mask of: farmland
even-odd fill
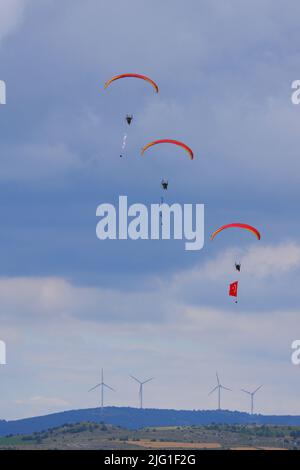
[[[86,449],[122,450],[129,449],[177,449],[200,450],[204,449],[215,450],[223,449],[242,450],[255,450],[300,449],[300,427],[284,426],[244,425],[219,425],[215,424],[204,426],[188,426],[148,427],[137,430],[130,430],[117,426],[88,422],[68,424],[29,435],[3,437],[0,441],[0,449]]]

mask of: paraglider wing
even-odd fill
[[[216,230],[211,236],[211,240],[213,240],[216,236],[219,233],[224,230],[228,228],[240,228],[245,229],[253,233],[257,238],[259,241],[261,238],[261,236],[258,230],[254,227],[247,224],[239,223],[232,223],[223,226]]]
[[[146,76],[138,74],[130,73],[126,73],[128,74],[123,74],[117,75],[113,77],[105,83],[104,87],[105,89],[113,82],[119,79],[126,78],[136,78],[144,80],[151,84],[157,93],[159,92],[159,89],[156,83],[150,78]]]
[[[157,140],[149,143],[143,147],[141,151],[141,155],[143,155],[146,150],[151,147],[158,144],[167,143],[176,145],[182,147],[188,154],[191,160],[192,159],[193,161],[194,155],[192,149],[182,142],[176,140],[170,139],[160,139],[162,140]]]

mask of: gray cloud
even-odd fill
[[[149,385],[149,403],[154,406],[195,407],[214,406],[206,396],[217,367],[226,382],[237,389],[263,382],[267,385],[259,405],[267,412],[299,412],[296,396],[297,370],[289,364],[289,344],[294,339],[299,303],[299,259],[298,234],[299,138],[298,126],[300,109],[290,103],[291,82],[299,77],[299,3],[267,0],[242,2],[231,0],[223,4],[215,0],[182,2],[168,0],[164,2],[76,0],[29,2],[4,1],[0,24],[1,79],[7,80],[8,104],[1,108],[0,183],[3,197],[0,203],[1,227],[0,236],[1,276],[0,284],[1,338],[7,339],[9,366],[2,369],[4,386],[1,416],[17,416],[53,410],[53,399],[75,406],[94,406],[96,398],[85,395],[101,365],[106,365],[112,383],[122,390],[116,402],[135,404],[135,390],[123,372],[158,375],[157,383]],[[162,176],[169,178],[168,202],[205,202],[207,240],[203,252],[188,255],[178,244],[100,243],[95,237],[95,211],[98,203],[116,201],[119,194],[127,194],[132,202],[157,202],[160,197],[159,183]],[[239,220],[257,225],[263,236],[261,244],[248,247],[242,239],[226,236],[211,245],[207,236],[222,223]],[[139,149],[150,139],[170,136],[185,140],[195,150],[196,160],[190,163],[179,151],[164,147],[140,158]],[[121,82],[104,92],[103,84],[110,76],[122,71],[140,71],[154,77],[162,90],[158,96],[145,83]],[[242,260],[241,301],[237,309],[229,303],[227,291],[236,255]],[[128,139],[128,156],[122,160],[118,157],[124,126],[122,120],[126,112],[133,112],[135,117]],[[228,395],[228,407],[245,406],[244,397]],[[191,387],[182,387],[186,379]],[[267,398],[272,391],[272,402]]]

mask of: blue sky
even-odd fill
[[[299,223],[299,128],[300,108],[291,103],[291,82],[299,78],[299,4],[295,1],[227,1],[225,5],[215,0],[182,2],[167,0],[163,2],[74,0],[2,0],[0,14],[0,79],[7,83],[7,104],[0,107],[1,140],[0,199],[0,338],[8,344],[8,365],[0,369],[1,385],[0,418],[15,418],[76,407],[95,406],[99,401],[97,394],[86,394],[104,366],[107,381],[118,390],[107,398],[110,404],[135,406],[138,392],[127,374],[157,377],[145,390],[146,406],[185,408],[215,408],[216,400],[206,394],[215,384],[215,370],[235,392],[228,394],[223,405],[231,409],[247,409],[248,402],[238,389],[265,384],[256,400],[260,411],[267,413],[298,413],[299,369],[290,363],[291,342],[298,337],[300,262]],[[100,242],[95,235],[97,206],[103,202],[115,202],[120,194],[127,194],[131,202],[159,202],[160,194],[160,178],[169,178],[168,201],[205,203],[206,241],[202,252],[185,252],[181,242]],[[175,138],[186,142],[194,149],[195,159],[192,163],[179,151],[166,147],[140,158],[140,147],[156,138]],[[246,233],[227,232],[211,243],[208,235],[221,224],[237,220],[258,226],[263,236],[259,243]],[[103,85],[109,77],[121,72],[137,72],[151,76],[161,88],[157,96],[148,84],[135,80],[122,80],[104,92]],[[237,257],[242,261],[241,298],[237,307],[227,296],[228,285],[235,276],[232,266]],[[119,159],[126,112],[135,114],[130,130],[126,158]]]

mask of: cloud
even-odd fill
[[[69,402],[61,398],[56,397],[42,396],[33,396],[27,399],[18,399],[14,401],[15,408],[20,410],[25,409],[26,411],[23,417],[26,418],[26,417],[39,416],[44,414],[44,410],[47,409],[49,413],[54,412],[65,410],[71,407]]]
[[[281,242],[283,243],[269,245],[261,243],[248,246],[243,249],[237,248],[228,248],[217,255],[214,259],[196,267],[185,271],[179,272],[174,276],[178,285],[184,284],[188,284],[191,282],[196,283],[206,279],[211,281],[221,279],[226,279],[232,272],[235,262],[240,261],[242,266],[242,271],[246,272],[247,277],[261,279],[271,277],[280,277],[286,273],[293,273],[296,269],[300,267],[300,245],[295,242]]]
[[[231,303],[228,294],[229,283],[239,279],[240,300],[243,306],[244,311],[250,313],[255,310],[269,312],[275,308],[294,309],[298,307],[299,301],[297,286],[300,276],[300,252],[299,243],[289,241],[276,244],[256,244],[247,246],[243,248],[221,248],[212,259],[188,269],[178,270],[174,275],[169,287],[175,298],[180,298],[187,304],[213,306],[217,308],[230,309]],[[237,273],[234,267],[234,262],[241,262],[241,272]]]
[[[294,242],[284,242],[286,243],[281,243],[275,246],[261,245],[263,246],[252,246],[242,258],[243,263],[245,266],[249,275],[257,277],[261,279],[268,277],[281,277],[288,272],[293,273],[296,269],[300,267],[300,245]]]
[[[22,322],[31,317],[43,321],[51,316],[58,320],[69,316],[83,318],[98,321],[116,322],[149,321],[153,322],[162,321],[169,303],[169,298],[161,302],[158,294],[140,290],[133,292],[124,292],[116,288],[112,289],[77,286],[63,279],[57,278],[9,278],[0,280],[0,292],[2,296],[0,303],[3,313],[6,317],[13,316]],[[176,310],[175,305],[172,310]],[[17,291],[18,295],[14,296]]]
[[[1,0],[1,6],[0,29],[0,40],[10,33],[13,32],[22,19],[25,8],[28,4],[30,0]]]
[[[58,6],[51,2],[36,3],[2,52],[2,61],[9,78],[10,102],[1,116],[3,128],[0,149],[2,160],[0,178],[10,202],[5,207],[4,226],[15,232],[12,237],[20,248],[24,224],[20,216],[11,227],[11,214],[21,202],[29,206],[32,223],[26,225],[26,236],[34,241],[35,250],[28,252],[10,247],[11,255],[2,254],[2,273],[23,274],[24,267],[33,275],[72,277],[72,281],[82,282],[84,276],[89,276],[88,282],[96,282],[103,271],[113,285],[120,272],[133,276],[140,271],[155,274],[163,269],[169,273],[193,265],[195,257],[187,256],[173,245],[163,246],[164,256],[153,245],[145,244],[135,257],[135,249],[125,249],[116,243],[113,248],[97,243],[94,237],[94,211],[99,202],[110,202],[119,194],[128,194],[134,201],[156,201],[160,198],[159,185],[162,177],[169,178],[168,200],[206,203],[207,227],[215,227],[222,218],[250,221],[262,225],[270,240],[283,240],[297,232],[299,223],[294,215],[297,208],[299,135],[297,128],[299,109],[290,103],[290,84],[298,72],[296,41],[287,41],[287,37],[297,37],[298,27],[294,13],[265,2],[261,16],[257,18],[257,2],[246,5],[246,12],[232,1],[221,7],[218,2],[191,2],[189,7],[178,2],[168,2],[160,7],[160,15],[147,3],[114,1],[102,8],[98,1],[85,2],[65,1]],[[175,153],[166,146],[142,158],[139,154],[141,146],[150,139],[169,136],[184,140],[194,149],[196,157],[191,163],[179,151]],[[120,81],[104,92],[103,85],[107,78],[121,70],[142,70],[159,82],[161,91],[158,96],[145,84],[128,80]],[[129,132],[126,159],[119,158],[126,112],[133,112],[134,120]],[[43,203],[47,204],[50,228],[40,219],[40,207]],[[21,74],[19,61],[11,58],[26,57],[26,75]],[[73,231],[76,214],[81,231]],[[206,261],[209,251],[205,250],[199,255]],[[296,3],[292,11],[299,11]],[[140,21],[146,16],[150,22]]]
[[[12,180],[17,181],[48,180],[69,171],[82,169],[82,163],[76,154],[66,147],[66,145],[57,143],[53,145],[33,144],[28,144],[20,147],[12,148],[8,148],[4,150],[3,161],[3,166],[0,172],[0,180],[5,181]]]
[[[268,305],[267,312],[260,308],[252,309],[244,299],[238,306],[230,304],[226,308],[213,306],[209,299],[216,288],[218,257],[211,262],[192,270],[187,270],[168,279],[160,277],[128,291],[119,289],[75,285],[63,278],[9,278],[0,280],[0,308],[2,320],[7,326],[1,333],[1,339],[7,340],[8,352],[8,365],[2,370],[5,386],[3,392],[6,397],[0,404],[2,416],[11,417],[36,415],[69,407],[95,406],[98,402],[97,395],[86,396],[87,391],[97,379],[100,367],[105,366],[106,379],[119,392],[106,397],[107,403],[121,405],[136,405],[135,389],[125,373],[143,377],[152,375],[157,377],[145,397],[147,406],[185,408],[215,408],[215,399],[206,395],[213,386],[215,370],[219,371],[221,379],[235,391],[224,398],[224,406],[233,409],[244,409],[247,404],[239,392],[240,387],[254,387],[263,382],[264,388],[257,401],[257,408],[266,412],[300,412],[293,392],[297,382],[298,369],[290,363],[291,343],[296,337],[295,327],[299,313],[299,308],[275,308]],[[257,279],[273,283],[273,269],[280,270],[280,256],[286,256],[287,260],[280,272],[280,279],[284,286],[289,284],[290,276],[299,265],[299,248],[297,243],[288,242],[280,245],[265,245],[259,248],[259,256],[265,256],[268,267]],[[257,257],[257,247],[250,246],[246,255],[248,264]],[[11,395],[9,384],[22,382],[22,395],[32,397],[24,400],[19,397],[19,387],[15,387]],[[230,261],[232,254],[230,249],[224,259]],[[17,326],[19,334],[11,334]],[[283,393],[287,401],[280,401]],[[283,380],[278,384],[278,373]],[[272,403],[267,397],[272,392]],[[17,400],[18,410],[14,407]]]
[[[103,153],[109,156],[120,150],[114,141],[121,140],[120,122],[130,107],[137,115],[133,152],[137,151],[148,136],[169,132],[186,138],[201,160],[202,183],[207,193],[210,181],[228,188],[231,178],[242,188],[246,180],[255,179],[257,195],[272,182],[290,178],[296,183],[294,168],[298,161],[297,107],[291,106],[289,96],[290,89],[289,74],[294,72],[295,43],[285,41],[287,31],[294,36],[297,30],[297,22],[286,13],[282,20],[282,11],[270,2],[264,4],[264,14],[257,18],[255,3],[246,5],[246,13],[233,2],[221,7],[218,2],[192,2],[193,7],[170,2],[160,7],[160,15],[151,6],[134,1],[129,5],[117,0],[103,9],[96,0],[84,5],[80,2],[66,2],[58,7],[50,2],[33,10],[35,22],[40,20],[45,27],[41,30],[32,30],[29,16],[20,35],[13,44],[17,55],[30,53],[25,47],[33,47],[43,76],[37,75],[35,64],[28,60],[26,80],[21,89],[23,96],[18,96],[19,105],[13,112],[19,111],[26,98],[31,118],[25,125],[26,130],[36,138],[36,127],[44,129],[43,139],[71,140],[83,160],[86,152],[99,156],[100,164],[99,172],[115,163],[114,159],[102,157]],[[141,69],[162,83],[160,96],[153,96],[143,84],[118,84],[107,94],[100,87],[109,76],[125,68]],[[195,195],[198,170],[191,174],[189,165],[186,175]],[[206,161],[220,169],[206,179]],[[32,164],[27,153],[32,178],[40,166]],[[126,176],[131,182],[137,177],[131,167]],[[287,59],[278,53],[284,45],[288,51]],[[251,28],[245,18],[255,18],[255,29]],[[21,41],[24,34],[30,38],[24,47]],[[151,18],[148,24],[140,20],[140,15]],[[89,25],[89,31],[79,27],[83,21]],[[95,44],[102,44],[95,57]],[[21,133],[20,146],[27,144]],[[284,152],[284,164],[278,166],[275,162],[281,161]],[[92,118],[82,112],[88,108]],[[78,126],[78,116],[82,116],[82,124]],[[69,50],[76,50],[77,54],[69,54]],[[286,74],[282,73],[284,59]],[[157,32],[153,36],[153,24]],[[58,76],[55,70],[62,70]],[[92,122],[99,124],[97,129]],[[243,179],[242,172],[248,177]]]
[[[31,397],[27,400],[16,400],[15,402],[17,405],[32,404],[39,406],[43,407],[41,408],[48,407],[53,407],[57,408],[62,407],[64,408],[70,404],[66,401],[60,398],[51,397],[39,396],[34,396],[32,397]]]
[[[295,335],[299,306],[299,244],[292,239],[299,231],[298,211],[299,169],[299,108],[290,104],[291,82],[299,77],[299,4],[256,0],[241,5],[235,0],[220,4],[218,0],[149,2],[114,0],[104,5],[100,1],[28,2],[3,0],[0,33],[2,74],[8,86],[8,102],[1,110],[1,212],[0,253],[1,261],[0,298],[1,338],[8,341],[8,366],[3,369],[1,415],[11,416],[47,412],[57,405],[40,398],[38,410],[30,399],[16,410],[15,401],[22,397],[58,397],[78,407],[97,404],[97,398],[85,395],[103,365],[113,385],[122,391],[113,399],[119,404],[136,404],[135,389],[126,375],[127,371],[142,376],[146,373],[157,377],[145,397],[150,406],[214,407],[214,399],[206,397],[218,369],[226,384],[236,389],[264,383],[260,406],[266,411],[297,412],[298,369],[289,365],[289,347]],[[98,243],[95,236],[95,209],[99,203],[115,200],[119,194],[128,194],[132,201],[159,201],[161,176],[169,178],[168,202],[205,202],[207,231],[231,220],[244,220],[263,229],[263,242],[234,249],[223,237],[215,244],[207,243],[201,253],[187,254],[175,244]],[[175,137],[187,142],[196,153],[193,163],[166,147],[142,159],[138,150],[151,138]],[[158,96],[144,84],[126,80],[104,92],[103,83],[115,73],[136,70],[154,77],[161,89]],[[228,296],[228,285],[235,273],[233,264],[237,257],[242,263],[239,305],[232,305]],[[129,112],[135,115],[130,129],[126,159],[119,158],[125,115]],[[245,407],[244,397],[237,393],[227,396],[226,406]],[[31,15],[24,13],[28,3]]]
[[[46,322],[36,321],[22,325],[23,338],[10,339],[8,365],[3,371],[3,395],[9,397],[1,401],[0,410],[2,416],[20,416],[45,413],[68,407],[98,406],[98,394],[87,394],[87,390],[98,380],[100,368],[104,367],[105,381],[118,391],[106,396],[106,404],[137,406],[137,390],[127,375],[131,373],[141,378],[153,375],[157,379],[145,391],[145,405],[151,407],[200,408],[216,408],[215,397],[208,397],[209,390],[214,386],[216,369],[224,383],[234,390],[224,398],[224,407],[231,409],[245,409],[247,405],[239,391],[241,387],[254,387],[263,382],[264,388],[257,402],[258,410],[269,413],[300,412],[296,397],[298,369],[290,363],[291,343],[296,338],[295,329],[300,311],[271,311],[266,314],[256,310],[250,315],[244,314],[243,308],[226,310],[203,306],[193,307],[184,305],[179,316],[171,316],[164,323],[158,324],[150,318],[147,324],[138,320],[126,323],[112,323],[95,319],[50,316]],[[10,387],[17,380],[23,387]],[[20,389],[23,396],[33,397],[23,400],[20,396]],[[18,401],[18,409],[10,403]],[[143,307],[140,303],[139,310],[142,316]],[[281,402],[281,395],[285,395],[285,401]],[[36,395],[30,395],[33,388]],[[272,402],[268,399],[272,392]]]
[[[25,277],[0,279],[0,306],[4,316],[14,316],[23,322],[29,317],[42,321],[50,317],[60,319],[66,317],[82,318],[89,321],[129,323],[164,323],[172,319],[178,321],[190,305],[206,306],[211,305],[213,300],[221,307],[224,302],[218,300],[227,294],[227,284],[233,276],[234,262],[241,251],[230,249],[202,265],[178,272],[169,278],[158,277],[143,283],[142,279],[129,290],[123,290],[122,286],[113,288],[75,285],[63,278],[31,278]],[[261,307],[274,311],[272,307],[262,301],[268,286],[268,296],[277,294],[278,285],[276,279],[280,282],[281,290],[289,289],[291,276],[298,269],[297,279],[299,279],[300,255],[300,246],[293,241],[274,245],[249,246],[241,257],[242,269],[245,274],[241,282],[244,286],[244,290],[249,289],[250,296],[254,290],[261,301]],[[245,310],[251,311],[253,304],[246,299],[243,303]],[[227,309],[232,304],[227,303]]]

